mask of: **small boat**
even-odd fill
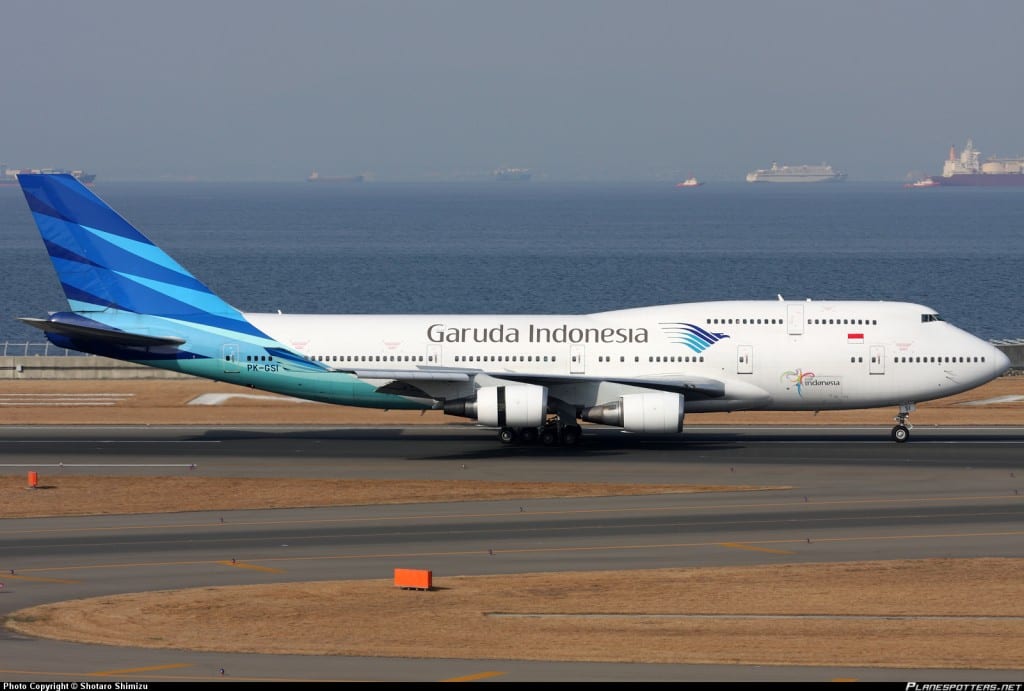
[[[691,177],[686,180],[682,182],[677,183],[676,186],[678,188],[695,187],[705,184],[701,181],[700,181],[695,177]]]
[[[905,184],[904,187],[911,188],[931,187],[939,185],[934,179],[929,177],[915,181],[914,182]]]

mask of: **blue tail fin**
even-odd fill
[[[104,321],[101,315],[113,311],[166,318],[181,323],[256,336],[263,335],[248,323],[238,310],[225,302],[78,181],[68,174],[21,174],[18,179],[72,310],[77,314]]]

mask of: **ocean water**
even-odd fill
[[[243,311],[390,313],[582,313],[654,304],[724,299],[821,299],[905,300],[929,305],[954,324],[987,339],[1024,338],[1024,189],[905,189],[900,184],[852,183],[800,186],[721,183],[686,190],[659,183],[604,184],[504,183],[423,184],[100,183],[93,190],[224,298]],[[65,309],[66,303],[19,187],[0,188],[0,342],[43,342],[42,334],[15,319]]]

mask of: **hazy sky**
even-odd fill
[[[14,167],[81,167],[106,180],[301,180],[314,168],[325,174],[372,173],[377,180],[485,179],[496,166],[529,167],[539,180],[672,180],[693,174],[708,180],[741,180],[749,170],[778,163],[830,163],[854,180],[902,180],[910,174],[938,174],[951,144],[961,147],[970,136],[983,156],[1024,154],[1024,3],[1020,0],[719,0],[687,1],[513,0],[296,0],[153,0],[4,0],[0,14],[0,133],[0,161]]]

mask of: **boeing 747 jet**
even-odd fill
[[[69,303],[69,310],[21,320],[44,331],[53,344],[66,348],[314,401],[371,408],[440,410],[494,428],[504,443],[577,444],[583,422],[615,426],[634,433],[680,434],[686,413],[753,410],[806,411],[895,407],[894,441],[907,442],[911,428],[908,417],[918,403],[967,391],[999,376],[1010,367],[1008,358],[991,344],[942,320],[935,310],[919,304],[879,301],[713,301],[641,307],[587,314],[318,315],[243,312],[224,301],[70,174],[21,174],[19,182]]]

